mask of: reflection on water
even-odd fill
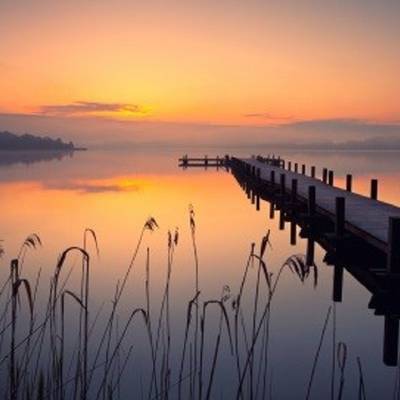
[[[177,160],[181,153],[196,154],[187,149],[130,153],[98,152],[76,153],[73,158],[28,165],[15,164],[0,169],[0,193],[3,213],[0,234],[5,253],[0,260],[2,283],[7,282],[8,268],[28,232],[38,232],[43,245],[27,246],[20,277],[28,279],[36,296],[34,314],[35,327],[39,327],[46,318],[50,280],[60,253],[69,246],[84,246],[90,254],[90,281],[89,326],[95,325],[88,338],[88,380],[95,368],[89,387],[90,398],[95,398],[112,393],[114,398],[127,398],[133,393],[147,397],[151,386],[152,398],[170,388],[169,398],[178,398],[180,388],[183,398],[235,398],[239,388],[243,398],[305,398],[309,388],[310,398],[328,398],[333,390],[337,399],[343,383],[343,398],[356,398],[359,390],[359,364],[368,398],[392,396],[396,380],[396,370],[385,366],[382,360],[383,339],[382,328],[383,318],[375,316],[368,306],[371,294],[352,275],[352,270],[324,264],[325,251],[320,243],[301,238],[295,224],[288,223],[267,201],[249,203],[232,175],[222,170],[178,170]],[[60,297],[53,327],[58,332],[53,341],[57,352],[52,354],[50,320],[41,345],[36,335],[27,352],[26,342],[17,349],[15,369],[23,370],[17,379],[24,385],[32,385],[41,377],[35,364],[50,366],[56,374],[45,380],[60,398],[82,392],[84,384],[84,363],[83,319],[78,301],[68,294],[64,298],[64,336],[62,330]],[[282,154],[286,158],[313,165],[335,169],[338,185],[347,172],[354,173],[355,190],[368,189],[370,177],[380,178],[380,198],[400,204],[400,192],[391,184],[399,179],[398,157],[383,153],[331,154],[311,153]],[[82,257],[73,250],[66,258],[59,277],[59,296],[66,289],[80,298]],[[10,368],[10,311],[1,318],[1,389],[6,394]],[[29,331],[30,311],[21,288],[16,329],[19,344]],[[143,224],[150,215],[156,219],[160,228],[146,231],[128,278],[124,280]],[[150,314],[152,340],[139,311],[126,329],[132,311],[138,306]],[[193,252],[192,229],[188,209],[189,203],[194,205],[196,257]],[[393,342],[393,319],[387,317],[384,325],[389,347]],[[112,329],[106,330],[119,290],[125,285],[115,313]],[[98,257],[93,239],[83,233],[86,228],[94,228],[100,251]],[[61,337],[63,341],[63,374],[53,356],[61,352]],[[318,268],[318,285],[314,288],[314,271],[308,269],[312,257]],[[185,336],[189,304],[193,304],[191,324]],[[10,293],[6,285],[1,295],[2,310]],[[260,243],[269,230],[271,246]],[[265,269],[259,261],[260,248],[264,248]],[[376,303],[370,305],[382,315],[388,313]],[[108,331],[97,361],[96,356],[104,333]],[[270,305],[271,291],[278,278],[279,282]],[[28,353],[31,367],[24,370]],[[254,257],[248,257],[254,241]],[[196,309],[199,315],[196,339]],[[229,324],[228,328],[221,303],[225,309]],[[36,291],[35,284],[40,270],[40,279]],[[196,258],[199,278],[196,286]],[[59,390],[60,382],[66,387],[64,392]],[[192,303],[198,288],[201,294]],[[175,227],[180,229],[175,243]],[[198,154],[212,154],[209,149]],[[348,351],[344,361],[343,349]]]
[[[37,151],[0,151],[0,167],[9,166],[15,164],[23,164],[28,165],[39,162],[50,161],[59,161],[66,157],[73,157],[74,151]]]

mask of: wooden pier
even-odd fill
[[[227,156],[222,157],[218,156],[214,158],[210,158],[207,156],[202,157],[204,158],[191,158],[186,155],[179,159],[179,166],[184,168],[191,167],[201,167],[205,168],[212,167],[217,167],[217,168],[226,166],[229,161],[229,157]]]
[[[319,177],[315,167],[284,160],[279,157],[264,157],[240,158],[224,156],[224,166],[230,170],[253,204],[260,211],[260,200],[268,201],[270,209],[270,219],[279,211],[279,228],[284,230],[286,223],[290,224],[290,243],[296,244],[298,226],[300,230],[300,237],[307,239],[306,263],[313,266],[315,243],[319,244],[326,252],[324,261],[333,267],[333,279],[332,302],[342,302],[343,272],[344,268],[372,294],[368,307],[374,310],[376,315],[384,317],[383,359],[386,365],[393,366],[398,364],[398,351],[400,304],[400,208],[379,200],[378,183],[377,179],[371,179],[370,196],[364,196],[352,192],[352,175],[346,175],[346,190],[334,186],[334,171],[323,168]],[[199,162],[204,168],[204,158]]]
[[[323,170],[321,180],[315,176],[315,167],[310,167],[310,177],[306,173],[306,169],[303,164],[300,171],[295,163],[292,168],[291,164],[283,162],[281,167],[276,167],[264,162],[262,158],[238,159],[232,157],[231,162],[236,168],[240,168],[258,181],[260,185],[265,185],[276,191],[281,201],[290,200],[287,206],[294,203],[308,205],[310,186],[315,192],[315,214],[318,220],[329,220],[335,223],[340,216],[344,232],[363,240],[387,254],[391,254],[393,258],[391,267],[400,273],[400,239],[398,226],[400,219],[400,208],[378,200],[378,183],[376,179],[371,179],[371,196],[367,197],[351,192],[350,176],[347,177],[347,190],[339,188],[334,186],[334,171]],[[339,207],[343,208],[341,216],[337,214]],[[397,240],[397,245],[391,242]]]

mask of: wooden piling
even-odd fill
[[[371,199],[376,200],[378,199],[378,180],[376,179],[371,179],[371,184],[370,195]]]
[[[333,301],[336,302],[341,302],[342,300],[343,284],[343,267],[338,265],[334,265],[333,284]]]
[[[294,172],[297,173],[298,173],[298,163],[295,163],[294,166]]]
[[[397,366],[398,358],[398,350],[399,328],[399,320],[394,316],[389,315],[385,315],[384,322],[384,329],[383,352],[383,360],[386,365],[391,366]]]
[[[314,239],[308,238],[307,242],[306,257],[306,265],[309,266],[309,267],[314,265],[315,244],[315,243]]]
[[[323,168],[322,175],[322,179],[323,183],[327,183],[327,178],[328,172],[327,168]]]
[[[306,174],[306,166],[307,165],[303,164],[302,165],[301,173],[304,175]]]
[[[292,220],[290,223],[290,243],[292,246],[296,245],[297,239],[297,227],[296,223]]]
[[[291,161],[288,161],[288,171],[291,171]]]
[[[269,217],[270,219],[274,219],[275,211],[275,206],[273,202],[271,202],[270,205],[269,213]]]
[[[352,192],[352,176],[351,174],[347,174],[346,177],[346,191],[351,192]]]
[[[284,230],[285,226],[285,221],[284,214],[283,210],[280,210],[279,215],[279,230]]]
[[[388,244],[387,263],[387,268],[389,273],[400,273],[400,217],[390,217],[389,220]]]
[[[316,168],[315,166],[311,166],[311,177],[314,178],[315,178],[316,174]]]
[[[328,184],[331,186],[335,185],[334,184],[334,172],[333,170],[329,170],[328,175]]]

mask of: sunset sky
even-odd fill
[[[0,8],[0,130],[30,131],[71,135],[83,141],[105,140],[104,126],[120,131],[120,140],[150,137],[154,140],[174,132],[205,127],[208,135],[223,129],[225,136],[231,126],[233,138],[246,131],[268,136],[277,126],[296,127],[305,124],[345,124],[345,129],[382,125],[393,135],[400,120],[400,49],[400,2],[396,0],[378,1],[363,0],[337,1],[274,1],[260,0],[238,1],[145,1],[126,0],[104,1],[1,0]]]

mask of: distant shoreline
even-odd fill
[[[22,135],[15,134],[7,131],[0,132],[0,151],[62,151],[66,152],[77,151],[83,151],[87,150],[86,148],[74,145],[73,141],[65,142],[59,138],[54,139],[46,136],[45,137],[32,135],[27,133]]]
[[[32,152],[65,152],[84,151],[88,151],[88,148],[84,147],[78,147],[74,148],[67,148],[69,149],[63,148],[42,148],[44,149],[38,148],[25,148],[27,149],[21,148],[0,148],[0,152],[11,152],[15,153]]]

